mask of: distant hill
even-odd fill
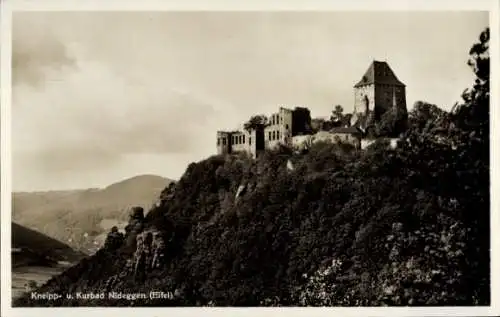
[[[94,237],[100,236],[108,230],[110,225],[119,225],[127,220],[129,209],[133,206],[141,206],[147,210],[155,203],[161,192],[172,180],[154,175],[140,175],[113,184],[101,189],[90,189],[59,191],[35,192],[13,192],[13,221],[68,244],[72,247],[87,252],[93,250],[100,245],[94,243]],[[107,223],[103,228],[102,223]]]
[[[86,256],[83,252],[76,251],[68,245],[47,236],[41,233],[22,226],[16,223],[12,223],[12,257],[13,267],[35,265],[40,266],[50,266],[56,264],[60,261],[75,262]]]

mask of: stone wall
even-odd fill
[[[360,138],[352,134],[346,133],[334,133],[327,131],[320,131],[315,134],[311,135],[302,135],[296,136],[292,138],[292,143],[293,147],[300,150],[309,147],[312,143],[324,141],[325,142],[337,143],[340,141],[352,144],[357,147],[361,146],[360,145]]]
[[[269,125],[264,129],[265,148],[270,149],[275,147],[279,144],[290,144],[291,140],[292,130],[292,119],[293,111],[282,107],[279,110],[279,112],[271,115],[268,120]]]
[[[396,107],[396,108],[406,110],[405,87],[393,85],[377,84],[375,88],[375,103],[377,106],[377,111],[380,116],[388,110],[394,107],[394,102]]]
[[[230,132],[222,131],[217,131],[217,154],[226,154],[231,153],[231,134]]]
[[[367,85],[355,88],[354,93],[354,99],[355,97],[354,106],[354,113],[364,113],[368,110],[373,110],[375,105],[375,86],[372,84]],[[368,101],[368,109],[366,109],[366,105],[365,96],[367,97]]]
[[[243,131],[234,132],[231,137],[231,142],[232,152],[249,152],[250,149],[249,144],[251,140],[249,132],[245,130]]]

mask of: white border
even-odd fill
[[[10,150],[11,146],[10,142],[11,110],[11,45],[11,12],[2,4],[0,21],[1,25],[1,38],[0,54],[1,62],[1,92],[0,90],[1,106],[0,128],[1,130],[1,158],[0,162],[1,170],[1,189],[0,193],[1,197],[1,288],[2,293],[1,298],[1,316],[5,316],[5,310],[6,304],[11,305],[11,227],[11,159],[9,148]]]
[[[3,0],[1,4],[1,106],[1,267],[1,287],[2,309],[1,316],[39,316],[45,313],[49,316],[89,316],[113,315],[128,316],[158,316],[167,314],[177,316],[196,316],[200,313],[211,316],[262,315],[266,314],[294,316],[320,316],[333,314],[347,316],[491,316],[500,315],[500,287],[498,270],[500,266],[499,250],[500,246],[498,230],[500,223],[500,215],[496,211],[500,205],[500,199],[493,193],[499,193],[498,170],[495,160],[498,156],[499,146],[494,142],[498,133],[494,123],[499,122],[498,97],[500,93],[500,81],[498,73],[500,65],[500,51],[498,34],[500,30],[499,19],[500,2],[496,0],[351,0],[338,1],[298,0],[279,1],[275,0],[253,0],[244,2],[231,0],[165,0],[161,1],[131,0],[60,0],[37,0],[25,1]],[[219,11],[292,11],[301,10],[370,11],[396,11],[400,10],[433,11],[481,10],[490,12],[490,25],[491,39],[490,44],[491,80],[491,176],[491,307],[430,307],[324,308],[133,308],[11,308],[11,255],[10,251],[11,239],[11,159],[10,151],[11,147],[11,27],[12,11],[165,11],[167,10],[187,11],[196,10]]]
[[[307,0],[259,0],[245,1],[223,0],[147,0],[143,1],[137,0],[4,0],[11,6],[11,10],[16,11],[102,11],[106,10],[115,11],[154,11],[177,10],[197,11],[201,10],[208,11],[284,11],[307,10],[318,10],[325,11],[329,10],[342,11],[351,10],[364,11],[421,10],[425,11],[448,10],[481,10],[488,11],[496,4],[496,0],[477,0],[473,1],[463,0],[351,0]]]

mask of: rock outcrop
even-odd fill
[[[124,236],[123,233],[119,232],[117,226],[113,226],[105,241],[104,246],[104,248],[111,251],[115,250],[119,248],[123,245],[124,240]]]
[[[133,207],[130,214],[129,222],[125,229],[126,233],[125,236],[119,232],[117,226],[113,227],[106,240],[104,249],[112,252],[119,249],[125,254],[125,262],[122,269],[117,274],[113,275],[106,280],[104,287],[108,291],[114,288],[121,281],[128,278],[132,278],[137,281],[143,281],[149,273],[162,268],[164,264],[166,252],[166,245],[163,233],[154,227],[146,228],[145,223],[144,210],[140,207]]]
[[[144,227],[144,209],[141,207],[133,207],[130,214],[129,218],[129,222],[125,229],[126,249],[130,251],[136,249],[136,243],[137,245],[136,239],[137,235],[143,231]]]

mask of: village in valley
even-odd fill
[[[303,107],[296,107],[292,109],[280,106],[278,111],[269,116],[259,115],[254,116],[243,125],[243,129],[235,131],[217,131],[217,154],[227,154],[241,152],[246,152],[255,158],[260,151],[275,148],[281,144],[298,150],[303,149],[313,142],[324,141],[336,143],[341,142],[347,143],[362,149],[371,144],[381,135],[376,132],[376,125],[382,121],[384,116],[389,114],[407,120],[407,110],[405,85],[397,77],[386,61],[373,61],[359,82],[354,85],[354,110],[352,114],[344,114],[341,106],[336,106],[332,113],[330,120],[315,118],[311,119],[310,109]],[[390,141],[391,146],[395,146],[398,138],[397,131],[386,136]]]

